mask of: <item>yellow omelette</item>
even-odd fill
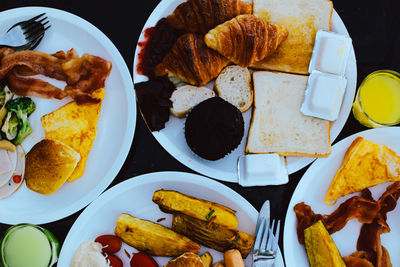
[[[400,157],[392,150],[382,144],[376,144],[369,141],[362,137],[357,137],[352,143],[346,153],[342,165],[336,174],[324,200],[326,204],[331,205],[335,204],[338,198],[354,192],[359,192],[366,188],[386,182],[400,180]]]
[[[77,179],[83,175],[85,168],[86,162],[96,136],[97,128],[97,124],[101,108],[102,101],[98,103],[90,104],[78,105],[73,101],[52,112],[43,116],[41,120],[45,133],[46,139],[51,139],[60,141],[68,145],[77,151],[81,155],[81,159],[78,163],[72,175],[68,178],[68,182],[71,182]],[[104,99],[105,92],[102,87],[91,94],[97,98]]]

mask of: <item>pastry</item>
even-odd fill
[[[240,15],[216,27],[208,32],[205,36],[205,42],[207,46],[217,51],[222,55],[238,65],[242,67],[247,67],[251,64],[259,61],[271,55],[288,36],[288,30],[283,26],[270,23],[253,15]]]
[[[168,23],[173,27],[179,29],[183,29],[187,32],[198,33],[204,34],[211,29],[220,24],[240,14],[252,14],[252,5],[248,2],[237,0],[188,0],[177,7],[172,14],[167,17]]]
[[[229,60],[228,60],[215,51],[207,47],[201,35],[189,33],[179,37],[173,46],[163,59],[161,63],[156,66],[155,71],[156,76],[162,76],[167,74],[171,80],[171,76],[176,76],[181,80],[196,86],[203,86],[216,77],[221,72],[223,68],[229,64]]]

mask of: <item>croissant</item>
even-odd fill
[[[192,33],[188,33],[179,37],[167,54],[163,58],[162,62],[157,65],[154,72],[156,76],[163,76],[167,74],[169,77],[176,76],[185,82],[189,83],[196,86],[202,86],[204,85],[216,77],[222,70],[226,66],[231,62],[217,52],[206,46],[203,36]]]
[[[205,36],[205,42],[207,46],[215,50],[236,64],[246,68],[252,63],[260,61],[273,53],[277,48],[288,36],[288,30],[283,26],[270,23],[253,15],[240,15],[216,27],[208,32]]]
[[[179,29],[183,29],[187,32],[204,34],[216,26],[241,14],[252,14],[252,5],[248,2],[237,0],[187,0],[187,1],[179,5],[172,14],[167,17],[168,23],[173,27]]]

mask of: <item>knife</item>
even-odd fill
[[[270,219],[270,204],[269,200],[266,200],[263,204],[259,213],[256,226],[256,238],[254,242],[252,251],[258,250],[260,247],[261,241],[263,237],[264,236],[265,237],[266,235],[263,235],[262,230],[260,232],[260,227],[263,221],[265,221],[266,225],[266,226],[262,228],[266,229],[269,229]]]

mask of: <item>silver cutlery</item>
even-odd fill
[[[52,25],[48,25],[49,21],[48,22],[47,17],[43,17],[46,13],[42,13],[28,20],[17,23],[10,28],[7,33],[0,37],[0,48],[5,47],[9,47],[15,50],[28,50],[32,49],[38,45],[40,41],[43,37],[46,30]]]
[[[253,262],[252,267],[269,267],[273,266],[276,256],[276,252],[278,248],[278,244],[280,227],[280,220],[278,220],[275,227],[275,220],[272,221],[271,228],[270,225],[270,205],[268,200],[264,202],[264,203],[260,211],[257,222],[256,233],[256,238],[252,250]]]

